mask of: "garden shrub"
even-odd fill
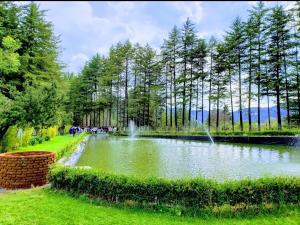
[[[45,128],[40,130],[40,136],[48,136],[52,138],[58,135],[58,130],[57,126],[55,126],[53,127]]]
[[[48,137],[53,138],[58,135],[58,129],[55,125],[55,127],[51,127],[47,129],[47,136],[50,136]]]
[[[174,206],[179,205],[184,207],[197,208],[220,206],[226,204],[232,205],[243,204],[250,205],[272,203],[278,204],[285,203],[291,203],[300,204],[300,178],[290,177],[278,177],[272,178],[248,179],[237,181],[218,182],[213,180],[199,178],[195,179],[187,179],[171,180],[156,178],[139,178],[120,175],[114,175],[92,169],[74,168],[60,166],[56,165],[51,170],[49,174],[49,180],[52,184],[53,188],[66,190],[73,193],[84,194],[96,198],[101,198],[110,201],[117,201],[124,202],[129,201],[141,203],[156,204],[164,204]]]
[[[43,137],[36,137],[36,142],[40,144],[43,143],[44,140]]]
[[[36,138],[31,138],[29,141],[30,146],[31,145],[35,145],[36,143]]]
[[[49,141],[51,139],[50,136],[46,135],[48,136],[45,136],[45,141]]]
[[[19,146],[20,145],[19,140],[17,136],[18,129],[17,126],[11,126],[7,131],[3,137],[1,141],[1,152],[5,152],[9,151],[16,150]]]
[[[30,139],[31,139],[34,128],[30,127],[26,127],[24,130],[22,140],[22,146],[27,146],[29,143]]]
[[[66,125],[64,128],[64,134],[69,134],[69,131],[72,126],[73,125]]]

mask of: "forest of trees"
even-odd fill
[[[239,130],[243,131],[260,130],[265,127],[269,128],[276,122],[276,129],[300,126],[300,90],[299,57],[300,5],[298,1],[291,9],[287,10],[278,5],[273,8],[266,8],[261,1],[250,9],[245,21],[236,17],[221,40],[211,37],[208,41],[199,37],[197,28],[189,18],[181,27],[174,26],[162,44],[160,50],[156,50],[148,44],[144,45],[127,41],[113,45],[106,56],[99,54],[92,57],[85,65],[79,74],[63,73],[63,65],[59,60],[59,38],[54,34],[51,22],[46,21],[44,13],[36,3],[17,5],[12,2],[0,2],[0,141],[10,126],[32,127],[37,130],[54,125],[61,127],[71,123],[84,126],[116,126],[121,129],[128,127],[129,121],[133,120],[137,126],[142,127],[169,129],[180,129],[193,127],[197,124],[205,124],[209,129],[220,130]],[[277,106],[277,121],[272,121],[270,110],[271,105]],[[261,111],[267,103],[268,119],[263,125]],[[243,112],[248,109],[247,117],[242,113],[236,114],[235,111]],[[283,109],[287,116],[281,114]]]
[[[261,130],[262,125],[261,117],[262,99],[268,104],[268,121],[266,126],[271,127],[270,106],[274,101],[277,111],[277,129],[282,129],[283,125],[288,127],[300,125],[300,90],[299,57],[300,5],[298,1],[291,10],[285,10],[282,6],[278,5],[273,8],[267,8],[260,2],[249,10],[246,22],[238,17],[234,19],[230,28],[226,31],[226,35],[221,40],[211,37],[208,41],[198,37],[196,27],[188,18],[181,28],[174,26],[158,52],[148,45],[133,44],[128,41],[111,46],[108,56],[97,54],[88,61],[78,76],[68,75],[71,83],[67,107],[72,111],[75,123],[86,126],[99,126],[108,125],[126,128],[129,120],[133,120],[138,126],[146,126],[152,128],[158,127],[179,129],[192,126],[196,123],[205,124],[209,128],[234,130],[236,125],[241,130]],[[243,118],[242,110],[248,108],[248,118]],[[239,112],[239,118],[234,118],[234,112],[237,108]],[[208,118],[204,120],[203,111],[208,110]],[[287,116],[283,118],[281,114],[282,109],[286,110]],[[252,108],[256,110],[255,117],[250,113]]]
[[[59,39],[54,35],[52,24],[46,21],[44,12],[40,10],[36,3],[30,3],[21,6],[11,2],[0,2],[0,142],[9,127],[14,126],[23,127],[32,127],[37,130],[55,125],[63,126],[72,122],[71,117],[65,109],[66,94],[64,92],[66,89],[67,84],[63,78],[62,65],[58,59],[59,52],[58,47]]]

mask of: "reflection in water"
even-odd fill
[[[84,152],[77,164],[79,166],[89,166],[113,173],[141,176],[152,176],[170,178],[195,177],[201,177],[214,178],[219,180],[230,179],[238,179],[248,177],[256,177],[276,175],[285,175],[300,176],[300,149],[287,147],[254,145],[226,144],[212,144],[208,142],[188,141],[168,139],[133,138],[105,137],[101,135],[97,135],[91,137],[87,144]]]

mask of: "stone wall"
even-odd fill
[[[22,152],[8,153],[0,154],[0,188],[13,189],[25,188],[29,188],[43,185],[47,183],[47,175],[49,171],[49,165],[55,162],[55,154],[51,152],[43,151],[31,151],[29,152]]]

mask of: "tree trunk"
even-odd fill
[[[96,109],[94,106],[93,113],[93,126],[96,126]]]
[[[280,72],[280,68],[278,62],[276,64],[276,88],[275,86],[276,95],[277,113],[277,122],[278,130],[281,130],[282,126],[281,121],[281,113],[280,108],[281,110],[280,103]],[[279,40],[278,33],[277,31],[277,40],[276,45],[277,49],[279,49],[279,45],[278,40]],[[277,52],[276,50],[276,59],[278,60],[280,59],[278,50]]]
[[[166,81],[165,86],[165,91],[166,89],[165,96],[165,107],[166,119],[165,124],[167,130],[168,127],[168,101],[167,103],[168,95],[168,84],[167,86],[168,82],[167,75],[168,73],[167,72],[168,68],[166,64],[165,73],[165,80],[166,78],[165,83]]]
[[[128,127],[129,122],[128,107],[128,58],[126,58],[126,64],[125,79],[125,108],[124,113],[126,113],[126,124],[124,124],[124,127]]]
[[[270,115],[270,111],[269,96],[269,89],[268,86],[266,91],[267,93],[267,100],[268,114],[268,128],[270,131],[271,125]]]
[[[178,121],[177,106],[177,93],[176,86],[175,75],[175,71],[174,74],[174,82],[173,80],[174,84],[174,110],[175,116],[174,114],[175,118],[175,126],[177,130],[178,127]]]
[[[241,89],[242,89],[241,84],[242,86],[241,77],[241,56],[240,51],[239,49],[238,58],[238,62],[239,78],[239,104],[240,120],[240,130],[243,131],[243,124],[242,109],[242,99],[241,94],[242,96]]]
[[[257,97],[258,103],[257,101],[258,107],[257,111],[258,115],[258,119],[257,117],[258,125],[258,131],[262,130],[261,129],[261,125],[260,110],[260,100],[261,92],[260,88],[261,89],[260,85],[261,79],[261,49],[260,36],[260,32],[259,30],[258,41],[258,69],[257,86]]]
[[[252,43],[250,38],[250,50],[249,55],[250,59],[249,66],[249,76],[248,93],[248,116],[249,130],[251,133],[252,129],[251,112],[251,101],[252,95],[251,91],[252,79]]]
[[[219,74],[218,74],[217,89],[217,112],[216,127],[217,132],[218,131],[219,125],[219,91],[220,93],[219,84]]]
[[[283,41],[283,49],[284,65],[284,69],[285,83],[286,99],[287,115],[288,126],[290,126],[290,114],[289,97],[289,91],[288,80],[287,76],[288,77],[287,71],[286,54],[284,40]]]
[[[298,110],[298,125],[300,125],[300,81],[298,68],[298,64],[296,64],[296,71],[297,87],[297,94]],[[297,55],[298,51],[297,53],[297,48],[296,51],[296,62],[298,62]]]
[[[192,99],[192,87],[193,77],[192,68],[192,64],[191,62],[190,75],[190,88],[189,93],[190,91],[189,96],[190,94],[189,99],[189,114],[188,118],[189,122],[189,127],[191,124],[191,115]]]
[[[212,75],[212,58],[213,56],[211,52],[211,58],[210,56],[211,61],[210,66],[210,71],[209,86],[209,101],[208,108],[209,106],[208,113],[208,129],[210,132],[211,122],[211,95],[212,81],[211,83]]]
[[[187,64],[187,60],[185,55],[184,57],[184,71],[183,86],[183,99],[182,114],[182,125],[184,128],[185,124],[185,107],[186,101],[185,103],[186,99],[185,101],[186,93],[186,76]],[[186,46],[184,46],[184,50],[186,53]]]
[[[196,91],[196,118],[195,118],[198,124],[198,104],[199,100],[198,102],[199,96],[199,78],[197,78]]]
[[[201,115],[202,113],[201,118],[201,122],[203,126],[204,120],[204,78],[202,78],[201,81],[201,86],[202,84],[201,91]]]
[[[9,128],[9,127],[7,124],[6,126],[2,126],[0,129],[0,140],[2,140],[5,134]]]
[[[234,115],[233,106],[233,102],[232,87],[232,81],[231,72],[229,68],[229,78],[230,92],[230,96],[231,112],[231,119],[232,127],[232,131],[234,131]]]
[[[172,103],[172,86],[173,78],[172,80],[172,75],[171,73],[170,80],[171,78],[170,83],[170,126],[172,129],[173,125],[173,119],[172,106],[173,108]]]
[[[101,125],[101,110],[99,106],[98,111],[98,127],[102,126]]]
[[[119,105],[120,93],[120,75],[118,76],[117,89],[117,102],[116,117],[116,124],[117,122],[116,126],[119,127],[119,107],[120,103]]]
[[[175,125],[176,129],[178,128],[178,124],[177,109],[177,98],[176,81],[176,56],[175,52],[176,50],[174,45],[173,52],[173,67],[174,65],[173,72],[173,82],[174,98],[174,107],[175,113],[174,111],[175,115]]]

